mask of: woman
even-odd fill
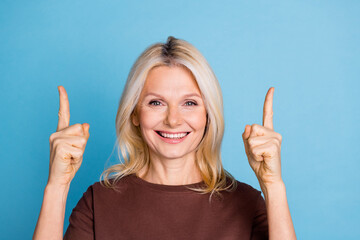
[[[144,51],[134,64],[128,78],[119,106],[116,123],[118,145],[124,162],[111,167],[102,174],[105,179],[90,186],[73,210],[64,239],[279,239],[296,239],[286,197],[285,186],[281,178],[280,161],[281,135],[273,131],[272,116],[272,103],[274,88],[270,88],[265,98],[263,125],[246,125],[242,135],[248,160],[259,181],[265,200],[261,196],[260,192],[246,184],[237,181],[222,167],[220,149],[224,129],[222,96],[219,84],[213,72],[205,59],[195,47],[183,40],[169,37],[165,44],[154,44]],[[89,125],[85,123],[69,126],[70,116],[67,95],[64,87],[59,87],[60,103],[58,130],[49,137],[51,150],[49,179],[45,190],[43,203],[33,239],[62,239],[66,198],[71,181],[81,164],[83,154],[89,135]]]

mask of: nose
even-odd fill
[[[183,119],[182,118],[181,112],[179,110],[176,106],[169,106],[169,107],[166,112],[166,115],[164,120],[164,124],[168,125],[171,127],[175,127],[182,124]]]

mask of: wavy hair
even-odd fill
[[[100,177],[100,183],[107,187],[113,187],[118,180],[125,176],[132,174],[137,174],[144,167],[148,167],[150,163],[149,149],[141,134],[139,127],[134,125],[131,120],[149,71],[158,66],[181,66],[187,68],[193,75],[199,87],[204,102],[207,115],[207,121],[203,137],[196,149],[196,156],[195,163],[199,170],[202,178],[205,184],[205,188],[188,188],[202,194],[210,193],[210,200],[213,193],[219,193],[224,190],[231,191],[237,187],[237,182],[235,178],[223,168],[221,157],[221,145],[224,132],[223,103],[221,89],[218,81],[210,66],[202,54],[192,45],[186,41],[169,36],[166,43],[157,43],[150,46],[139,56],[132,67],[130,72],[120,100],[116,118],[116,131],[117,137],[116,144],[118,148],[120,163],[112,166],[105,170]],[[125,160],[121,163],[121,157]]]

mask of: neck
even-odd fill
[[[150,155],[150,164],[148,169],[144,169],[139,172],[139,177],[146,181],[153,183],[167,185],[184,185],[196,183],[201,182],[202,180],[200,172],[195,164],[195,156],[191,156],[177,159],[163,159],[156,157]]]

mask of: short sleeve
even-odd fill
[[[93,189],[91,185],[83,195],[73,210],[70,216],[69,221],[69,225],[66,231],[64,236],[64,240],[94,240],[94,235],[93,200]]]
[[[268,227],[267,214],[266,206],[264,198],[261,196],[261,192],[259,192],[259,195],[257,201],[256,210],[254,215],[253,222],[252,233],[251,240],[265,240],[269,239]]]

